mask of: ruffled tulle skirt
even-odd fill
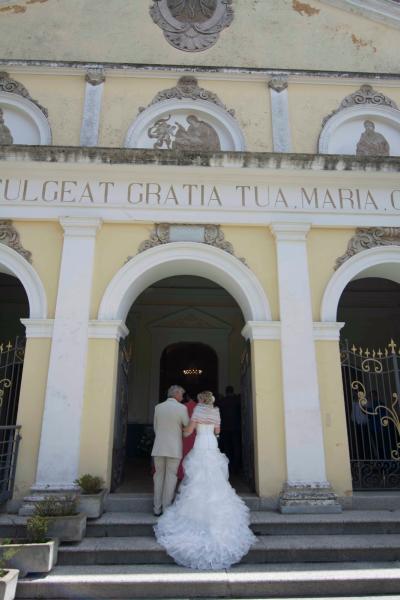
[[[256,538],[249,528],[249,510],[228,482],[228,459],[219,450],[214,436],[210,437],[198,435],[193,449],[184,460],[185,476],[173,505],[166,510],[154,528],[157,540],[175,560],[177,564],[194,569],[219,569],[228,568],[239,561],[249,550]]]

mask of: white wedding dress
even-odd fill
[[[154,529],[157,540],[175,560],[177,564],[194,569],[224,569],[239,561],[249,551],[251,544],[257,540],[249,527],[249,509],[228,482],[228,458],[220,452],[214,432],[214,425],[197,423],[197,433],[194,447],[183,461],[185,475],[175,501],[159,519]]]

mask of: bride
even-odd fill
[[[215,399],[211,392],[205,391],[197,395],[199,403],[193,413],[189,424],[184,430],[184,435],[190,435],[196,428],[196,439],[193,448],[183,461],[185,474],[174,504],[165,511],[154,528],[157,540],[175,560],[177,564],[195,569],[224,569],[239,561],[249,550],[256,538],[249,528],[249,510],[228,482],[228,458],[219,451],[216,436],[220,430],[220,418],[219,409],[213,407]]]

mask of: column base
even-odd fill
[[[329,483],[320,482],[310,483],[292,483],[286,482],[279,497],[278,509],[281,513],[290,514],[307,514],[338,513],[343,510],[338,500]]]
[[[45,499],[50,497],[55,498],[60,502],[73,499],[77,501],[80,490],[79,486],[71,485],[69,486],[56,487],[48,486],[32,486],[30,495],[24,497],[21,507],[19,509],[18,514],[22,516],[32,516],[35,511],[35,506]]]

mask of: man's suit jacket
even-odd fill
[[[188,413],[186,407],[178,402],[175,398],[170,398],[155,407],[154,422],[155,439],[152,451],[152,456],[161,456],[175,458],[182,458],[182,427],[188,425],[189,421]]]

